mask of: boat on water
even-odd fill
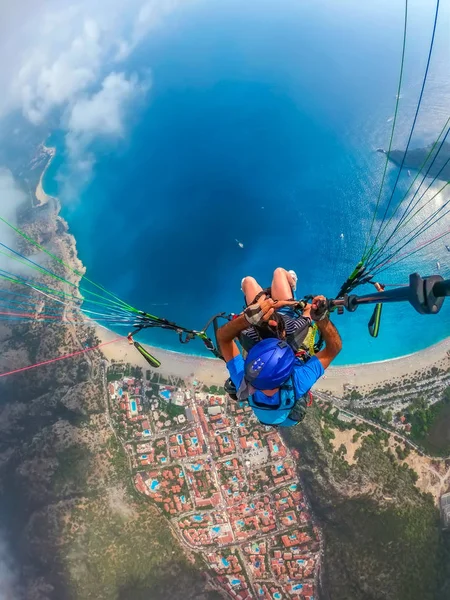
[[[438,262],[437,260],[436,265],[437,270],[440,270],[441,266],[439,260]]]

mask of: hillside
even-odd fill
[[[170,530],[166,520],[134,494],[129,475],[127,460],[115,438],[105,413],[106,395],[102,356],[96,352],[0,379],[0,515],[9,528],[1,533],[6,539],[7,554],[12,557],[15,585],[13,600],[140,599],[185,598],[214,599],[218,594],[206,591],[207,581],[194,561],[186,556]],[[3,321],[0,327],[0,373],[76,350],[96,342],[94,331],[83,325],[68,325],[41,323],[9,324]],[[20,224],[28,234],[52,248],[60,256],[77,265],[73,238],[66,233],[64,222],[57,217],[58,206],[49,205],[37,212],[24,205],[20,215]],[[20,250],[29,254],[31,250],[26,244]],[[42,302],[42,297],[35,296],[33,301]],[[45,301],[39,310],[45,311]]]
[[[362,426],[352,430],[350,425],[339,426],[327,420],[322,410],[316,406],[308,414],[303,426],[288,430],[285,437],[291,447],[296,447],[300,453],[299,466],[301,477],[323,530],[325,542],[324,569],[322,573],[323,598],[331,600],[443,600],[450,596],[450,541],[448,535],[441,532],[438,511],[431,495],[422,493],[415,485],[418,475],[392,449],[388,434]],[[347,431],[351,434],[346,445],[343,433]]]

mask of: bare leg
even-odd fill
[[[272,283],[271,288],[271,295],[274,300],[288,300],[293,298],[293,288],[295,283],[290,273],[285,269],[280,267],[274,270]]]
[[[247,304],[250,304],[255,298],[263,289],[255,279],[250,276],[246,276],[242,281],[241,285]]]

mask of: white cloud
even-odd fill
[[[17,209],[27,200],[27,196],[18,185],[14,179],[10,171],[6,169],[0,169],[0,216],[13,225],[17,225]],[[2,246],[0,248],[0,269],[19,274],[24,274],[29,272],[29,268],[23,266],[11,257],[9,252]],[[17,234],[7,225],[0,220],[0,241],[11,248],[15,248],[17,241]],[[1,570],[0,572],[0,590],[1,588]],[[0,284],[4,279],[0,278]],[[1,552],[1,543],[0,545],[0,554]]]
[[[16,221],[16,212],[18,207],[26,200],[26,196],[15,181],[10,171],[6,169],[0,169],[0,215],[7,220],[15,225]]]
[[[80,177],[78,183],[87,182],[92,174],[95,163],[92,144],[98,136],[110,141],[124,138],[130,106],[144,97],[150,86],[150,71],[130,73],[126,61],[141,42],[174,11],[195,2],[190,0],[99,0],[94,3],[90,0],[40,0],[40,4],[27,0],[19,1],[31,3],[25,13],[12,5],[6,12],[6,18],[15,28],[15,35],[9,35],[8,24],[0,21],[0,57],[2,64],[0,75],[0,89],[5,90],[0,96],[0,118],[18,109],[32,125],[57,126],[66,132],[67,148],[72,167]],[[68,184],[70,173],[63,176]]]
[[[68,128],[72,135],[87,135],[91,136],[102,135],[112,135],[121,137],[124,132],[124,114],[129,103],[146,93],[149,88],[149,83],[140,80],[135,73],[128,80],[124,73],[117,73],[113,72],[104,79],[100,91],[88,97],[82,98],[75,103],[71,109],[68,124]]]
[[[178,8],[189,4],[194,0],[129,0],[125,3],[120,0],[99,0],[96,4],[85,0],[76,0],[62,6],[50,0],[46,0],[46,8],[36,14],[29,10],[30,22],[21,25],[17,32],[17,40],[7,35],[7,25],[0,23],[0,55],[2,59],[1,88],[6,91],[0,99],[0,116],[18,107],[32,124],[41,124],[54,109],[65,108],[81,94],[86,93],[108,73],[115,69],[114,64],[125,61],[137,46],[151,31],[162,24],[165,18]],[[15,26],[18,20],[14,9],[5,15]]]
[[[77,191],[91,179],[95,164],[95,156],[91,149],[91,144],[99,138],[120,139],[124,137],[126,129],[126,119],[131,106],[135,107],[138,100],[143,100],[150,87],[150,77],[140,78],[134,73],[128,79],[123,72],[119,73],[114,72],[106,76],[102,83],[99,91],[82,97],[73,104],[68,112],[66,127],[68,131],[66,135],[66,148],[69,161],[70,175],[62,179],[65,198],[72,198],[77,195]]]
[[[13,600],[18,597],[17,592],[17,577],[10,557],[10,553],[5,543],[0,538],[0,600]]]
[[[13,92],[20,101],[24,115],[34,124],[40,124],[54,108],[61,106],[68,102],[79,92],[96,82],[100,70],[103,50],[100,43],[100,29],[95,21],[87,19],[83,23],[81,31],[60,54],[53,59],[49,57],[48,51],[42,49],[35,52],[21,68],[13,85]]]
[[[131,34],[127,40],[123,39],[118,44],[116,58],[118,62],[125,60],[149,33],[163,24],[165,18],[182,7],[189,6],[194,0],[148,0],[139,9],[133,24]]]

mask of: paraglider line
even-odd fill
[[[3,377],[32,369],[42,366],[54,363],[55,362],[80,355],[100,348],[113,343],[126,339],[122,336],[113,340],[112,340],[75,352],[52,359],[40,362],[36,364],[27,366],[4,373],[0,374],[0,378]]]
[[[394,185],[379,228],[375,238],[374,245],[376,243],[380,235],[381,230],[386,218],[390,206],[399,180],[401,172],[405,162],[407,153],[411,142],[421,105],[424,91],[426,83],[433,50],[439,11],[440,0],[437,0],[433,29],[425,72],[423,78],[421,90],[412,125],[400,167],[399,167]],[[369,256],[365,258],[370,258],[370,251]]]

